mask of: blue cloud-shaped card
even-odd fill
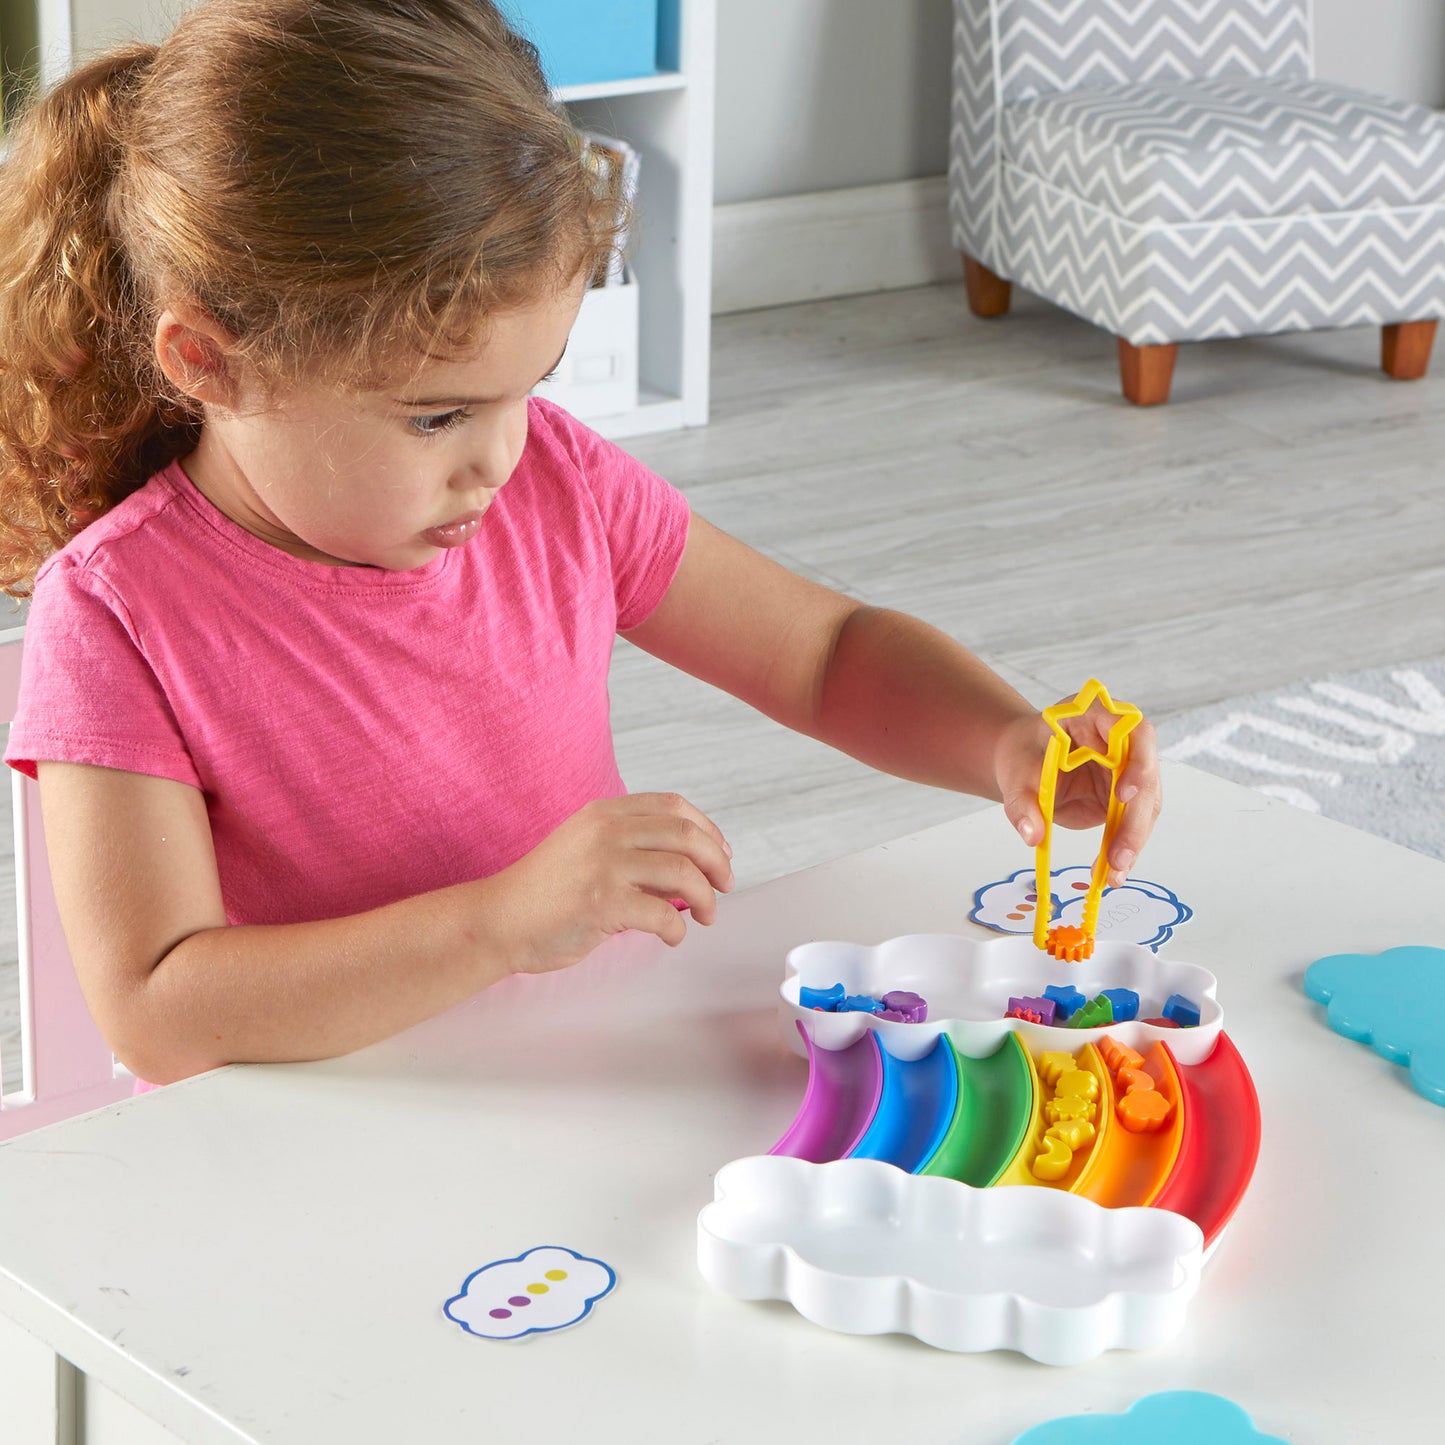
[[[1123,886],[1106,888],[1102,896],[1096,937],[1142,945],[1157,952],[1192,915],[1192,910],[1165,886],[1132,877]],[[978,889],[969,920],[1004,934],[1031,934],[1037,901],[1034,870],[1026,867],[1001,880]],[[1072,866],[1051,872],[1050,922],[1080,924],[1091,872],[1088,866]]]
[[[1012,1445],[1138,1445],[1142,1441],[1166,1442],[1170,1445],[1286,1445],[1279,1437],[1260,1433],[1245,1410],[1223,1397],[1203,1392],[1178,1391],[1155,1394],[1139,1400],[1122,1415],[1090,1415],[1061,1418],[1032,1428],[1016,1438]]]
[[[1430,1102],[1445,1106],[1445,1019],[1437,1004],[1445,984],[1445,949],[1425,946],[1408,946],[1389,949],[1379,954],[1336,954],[1319,959],[1306,970],[1303,983],[1308,996],[1326,1006],[1328,1026],[1345,1037],[1371,1045],[1383,1058],[1407,1067],[1413,1087]]]

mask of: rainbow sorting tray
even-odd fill
[[[795,1118],[767,1157],[738,1161],[718,1174],[715,1201],[699,1217],[699,1266],[719,1288],[749,1298],[786,1298],[815,1322],[855,1334],[902,1331],[949,1349],[1013,1348],[1050,1363],[1075,1363],[1114,1347],[1139,1348],[1177,1333],[1203,1263],[1249,1184],[1259,1149],[1260,1117],[1253,1081],[1223,1026],[1214,977],[1199,966],[1161,959],[1141,945],[1105,942],[1085,965],[1055,963],[1025,939],[915,935],[876,946],[818,942],[792,952],[781,992],[789,1032],[810,1060],[807,1088]],[[1182,992],[1200,1005],[1201,1025],[1179,1030],[1136,1020],[1102,1029],[1051,1027],[1003,1017],[1009,995],[1035,995],[1054,982],[1070,982],[1089,996],[1124,986],[1141,994],[1140,1019],[1156,1017],[1169,994]],[[918,1024],[801,1009],[798,990],[837,982],[850,994],[910,989],[929,1001],[930,1022]],[[1086,1096],[1090,1128],[1070,1131]]]

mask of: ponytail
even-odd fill
[[[157,53],[154,46],[131,43],[76,70],[22,114],[11,130],[11,151],[0,172],[0,554],[0,591],[25,597],[44,558],[147,479],[151,473],[194,445],[200,421],[166,385],[151,357],[151,318],[109,220],[112,184],[123,153],[123,125],[130,98]]]

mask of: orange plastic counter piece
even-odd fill
[[[1072,1191],[1107,1207],[1145,1206],[1155,1202],[1174,1172],[1181,1148],[1186,1110],[1179,1074],[1174,1060],[1162,1042],[1153,1044],[1136,1068],[1132,1061],[1141,1057],[1107,1036],[1100,1044],[1101,1066],[1108,1092],[1099,1109],[1101,1124],[1088,1167],[1080,1176]],[[1157,1093],[1169,1107],[1168,1116],[1152,1131],[1127,1128],[1118,1111],[1135,1071],[1143,1071],[1152,1083],[1152,1089],[1139,1089],[1138,1093]],[[1119,1059],[1118,1074],[1124,1075],[1123,1085],[1104,1062],[1112,1056]]]

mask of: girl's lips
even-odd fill
[[[421,534],[424,541],[433,546],[446,549],[459,546],[470,540],[476,533],[484,516],[483,511],[471,511],[449,522],[428,529]]]

